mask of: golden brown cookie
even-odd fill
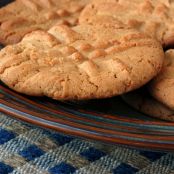
[[[55,26],[48,31],[36,31],[26,35],[20,43],[5,47],[0,53],[0,79],[11,88],[19,92],[30,95],[39,96],[46,96],[60,100],[74,100],[101,98],[105,98],[115,96],[137,88],[143,85],[153,78],[160,70],[163,63],[164,53],[160,43],[154,39],[132,29],[115,29],[108,27],[102,27],[98,25],[93,26],[85,24],[71,28],[65,25],[61,25]]]
[[[103,1],[105,0],[93,0],[93,2],[87,5],[81,14],[79,19],[80,23],[86,23],[94,25],[98,22],[102,25],[109,25],[118,29],[119,25],[122,27],[134,28],[140,31],[145,32],[151,36],[158,39],[164,46],[169,45],[174,45],[174,1],[164,0],[109,0]]]
[[[149,91],[152,96],[156,99],[169,107],[174,110],[174,49],[173,49],[166,51],[165,56],[164,66],[162,69],[162,70],[158,76],[153,80],[152,81],[149,86]]]
[[[143,89],[144,90],[140,89],[123,95],[122,98],[127,104],[139,111],[143,113],[153,117],[162,119],[172,121],[174,121],[174,110],[172,110],[156,100],[148,94],[147,90]]]
[[[37,29],[40,29],[47,30],[56,24],[60,23],[70,25],[68,26],[73,26],[77,25],[78,21],[78,18],[80,13],[83,8],[90,0],[17,0],[0,9],[0,43],[5,45],[9,44],[13,44],[19,42],[25,34]]]

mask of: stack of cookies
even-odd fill
[[[174,94],[171,89],[174,88],[174,62],[174,50],[170,49],[174,41],[174,1],[166,0],[79,0],[17,0],[0,9],[0,41],[5,47],[0,52],[0,80],[9,87],[14,90],[21,93],[34,96],[46,96],[58,100],[79,100],[96,99],[112,97],[119,95],[123,95],[123,99],[132,106],[150,115],[162,118],[166,118],[172,120],[172,116],[174,107]],[[130,92],[145,85],[147,86],[138,91]]]

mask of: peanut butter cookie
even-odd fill
[[[149,91],[152,96],[156,99],[169,107],[173,110],[174,110],[174,49],[170,49],[172,50],[168,50],[165,54],[165,58],[164,65],[161,72],[159,74],[155,79],[153,79],[149,86]]]
[[[164,0],[107,0],[93,0],[93,2],[87,5],[85,9],[82,12],[79,19],[80,23],[86,23],[94,25],[98,22],[102,25],[109,25],[116,28],[121,27],[135,28],[139,31],[144,32],[153,37],[159,40],[163,45],[165,47],[169,45],[174,45],[174,1]]]
[[[108,27],[101,27],[101,25],[90,26],[92,25],[83,24],[72,28],[65,25],[60,25],[52,27],[48,32],[39,30],[26,35],[18,44],[8,46],[0,51],[0,79],[11,88],[22,93],[35,96],[47,96],[59,100],[76,100],[100,98],[105,98],[115,96],[132,90],[138,88],[146,83],[154,77],[161,69],[163,63],[164,53],[160,43],[154,39],[141,33],[140,33],[133,29],[115,29]]]
[[[126,103],[134,108],[139,111],[150,116],[158,118],[165,120],[174,121],[174,110],[173,110],[169,108],[163,104],[159,102],[152,97],[150,95],[147,91],[148,90],[142,89],[144,90],[140,89],[123,95],[122,98]]]
[[[70,26],[74,26],[77,25],[79,15],[84,6],[90,1],[88,0],[17,0],[0,9],[0,43],[5,45],[9,44],[13,44],[19,42],[25,34],[37,29],[40,29],[47,30],[56,24],[61,24],[59,23],[65,24]]]

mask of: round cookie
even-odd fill
[[[115,29],[108,27],[102,27],[98,25],[93,26],[84,24],[72,28],[65,25],[61,25],[55,26],[48,31],[36,31],[26,35],[20,43],[5,47],[0,53],[0,79],[11,88],[22,93],[35,96],[47,96],[59,100],[76,100],[100,98],[105,98],[119,95],[132,90],[138,88],[146,83],[159,73],[163,64],[164,53],[160,43],[150,37],[131,29]]]
[[[109,0],[103,1],[97,0],[93,0],[92,3],[88,4],[82,12],[79,19],[80,23],[86,23],[94,25],[99,22],[102,25],[109,25],[116,28],[119,27],[123,27],[134,28],[138,30],[146,33],[153,37],[157,38],[163,45],[164,47],[174,45],[174,1],[162,0],[143,0],[145,1],[139,0]]]
[[[122,99],[129,105],[139,111],[143,113],[153,117],[162,119],[172,121],[174,121],[174,110],[172,110],[156,100],[148,94],[148,92],[144,89],[140,89],[135,91],[122,95]]]
[[[159,101],[166,105],[170,108],[174,110],[174,49],[172,49],[165,52],[165,58],[164,65],[162,69],[162,70],[157,77],[153,79],[151,83],[149,85],[149,91],[152,96]]]
[[[32,31],[40,29],[47,30],[53,26],[59,24],[57,23],[61,23],[66,24],[70,26],[74,26],[77,25],[80,13],[85,6],[87,4],[91,1],[89,0],[15,0],[15,1],[2,8],[0,8],[0,43],[4,45],[13,44],[18,42],[21,41],[22,37],[26,34]]]

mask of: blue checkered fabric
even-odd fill
[[[15,120],[0,113],[0,174],[71,174],[140,174],[174,174],[174,154],[172,153],[153,152],[134,150],[104,144],[75,138],[60,134],[57,132],[43,129]]]

